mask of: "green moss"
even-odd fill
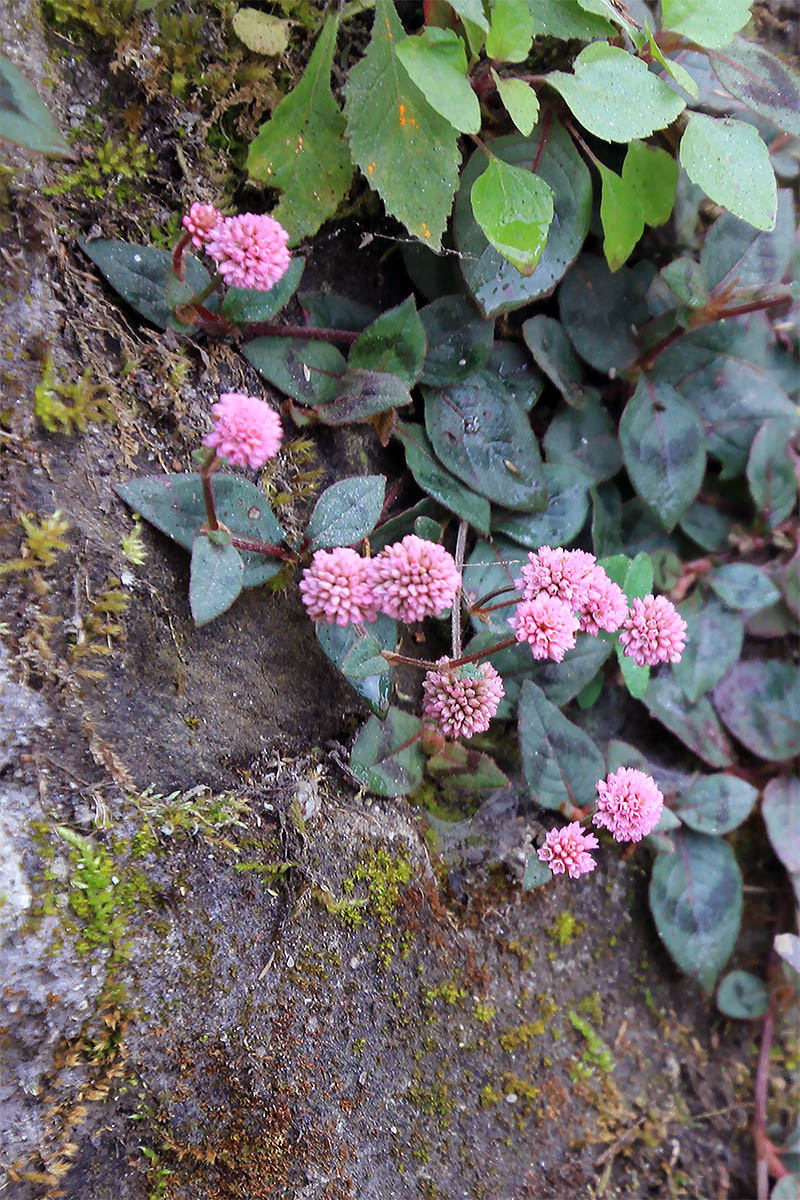
[[[423,995],[423,1003],[429,1005],[438,1000],[442,1000],[447,1004],[453,1006],[463,1004],[466,999],[466,990],[454,981],[450,980],[426,989]]]
[[[117,205],[128,205],[140,189],[140,184],[157,166],[156,157],[143,140],[135,134],[129,133],[125,139],[119,142],[106,138],[96,145],[94,155],[73,171],[62,174],[58,182],[44,187],[45,194],[55,196],[66,196],[79,191],[81,199],[107,200]]]
[[[502,1094],[489,1084],[487,1083],[481,1091],[479,1095],[479,1102],[481,1107],[488,1107],[496,1105],[500,1103],[502,1099]]]
[[[568,945],[584,930],[585,925],[577,920],[569,912],[560,912],[546,929],[547,935],[561,947]]]
[[[60,432],[67,434],[85,430],[90,422],[116,421],[116,413],[107,386],[90,384],[91,368],[87,367],[76,383],[68,384],[58,379],[51,358],[47,357],[42,378],[34,390],[34,412],[46,430],[51,433]]]
[[[488,1025],[494,1018],[497,1013],[495,1007],[476,998],[474,1004],[473,1016],[475,1020]]]
[[[234,870],[238,872],[257,872],[265,886],[269,887],[277,883],[283,883],[285,875],[298,863],[291,861],[279,861],[267,863],[259,860],[248,862],[239,862],[234,864]]]
[[[594,1030],[588,1020],[582,1017],[574,1010],[569,1010],[567,1016],[574,1028],[580,1032],[586,1041],[587,1048],[582,1057],[580,1064],[576,1064],[576,1069],[581,1076],[586,1077],[592,1075],[596,1068],[607,1074],[613,1073],[615,1066],[615,1062],[610,1050],[604,1040]]]
[[[140,872],[128,872],[118,864],[106,848],[91,838],[85,837],[66,827],[60,825],[57,832],[70,847],[69,858],[74,868],[69,887],[69,906],[81,925],[76,947],[83,954],[102,944],[111,947],[113,959],[127,958],[129,954],[129,945],[125,940],[127,921],[137,904],[151,902],[152,890],[146,876]]]
[[[359,898],[353,893],[366,890],[366,911],[376,919],[380,928],[385,931],[393,922],[399,896],[411,879],[412,869],[405,849],[392,853],[384,845],[367,853],[365,859],[352,874],[343,880],[342,887],[345,896],[356,902]],[[378,959],[386,968],[390,964],[396,950],[395,941],[385,933],[378,947]],[[346,922],[359,923],[353,920],[353,914],[341,915]]]
[[[521,1025],[501,1034],[499,1039],[501,1046],[510,1053],[520,1047],[530,1049],[535,1038],[542,1036],[546,1030],[546,1024],[542,1019],[531,1023]]]

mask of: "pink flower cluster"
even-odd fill
[[[282,439],[282,429],[279,416],[268,404],[256,397],[238,393],[224,393],[211,409],[215,422],[213,430],[203,439],[203,445],[225,457],[231,465],[259,469],[276,454]]]
[[[595,826],[607,828],[617,841],[638,842],[654,830],[659,821],[663,806],[663,795],[652,777],[635,768],[622,767],[596,784],[599,797],[593,819]]]
[[[196,202],[191,205],[188,214],[184,215],[182,222],[184,227],[191,235],[192,244],[198,248],[202,247],[210,237],[217,224],[223,219],[222,214],[214,205]]]
[[[634,600],[631,610],[622,590],[588,552],[544,546],[528,555],[528,561],[522,570],[522,599],[510,621],[518,641],[529,643],[535,659],[549,658],[561,663],[566,652],[575,646],[578,630],[596,636],[601,631],[614,632],[622,628],[620,640],[625,652],[639,665],[679,661],[685,642],[686,625],[669,600],[662,596]]]
[[[589,851],[597,848],[599,844],[595,835],[590,832],[584,832],[579,822],[575,821],[565,826],[550,830],[546,836],[545,844],[538,851],[538,858],[549,866],[554,875],[568,873],[571,878],[576,878],[595,869],[596,861]]]
[[[441,658],[437,664],[437,669],[428,672],[423,683],[423,714],[434,721],[445,737],[453,740],[472,737],[475,733],[486,732],[505,693],[499,673],[490,663],[485,662],[477,666],[469,664],[456,668],[449,667],[447,658]]]
[[[386,548],[373,559],[362,559],[354,550],[317,551],[303,575],[301,594],[311,617],[329,624],[374,621],[379,612],[408,623],[441,614],[452,605],[458,593],[461,578],[452,555],[440,545],[411,534]],[[346,611],[360,614],[341,619]]]
[[[220,217],[206,238],[205,250],[217,263],[221,274],[228,285],[252,290],[269,291],[282,278],[289,266],[288,233],[278,221],[268,215],[247,213],[233,217]]]

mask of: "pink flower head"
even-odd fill
[[[452,555],[441,546],[410,533],[400,541],[387,547],[371,561],[370,580],[377,608],[391,617],[407,622],[418,621],[430,615],[439,615],[453,604],[462,580]]]
[[[538,851],[538,858],[549,866],[554,874],[568,873],[570,877],[574,879],[595,869],[596,861],[588,851],[598,848],[598,840],[592,832],[584,832],[579,822],[575,821],[565,826],[547,832],[545,843]]]
[[[277,220],[267,215],[247,213],[239,216],[222,218],[213,230],[205,250],[217,263],[221,274],[228,285],[241,288],[268,291],[280,280],[289,266],[288,233]]]
[[[659,821],[663,805],[663,796],[653,778],[641,771],[633,768],[623,767],[596,784],[599,797],[593,823],[598,826],[607,828],[617,841],[638,842],[655,828]]]
[[[428,672],[423,683],[424,696],[423,715],[434,720],[445,736],[453,740],[472,737],[475,733],[486,732],[504,694],[502,681],[496,669],[488,661],[478,665],[466,664],[458,668],[449,668],[445,657],[437,663],[437,669]]]
[[[540,592],[544,592],[563,601],[573,610],[579,610],[586,599],[589,575],[596,563],[595,555],[579,550],[572,551],[544,546],[537,551],[529,553],[528,562],[522,569],[524,599],[532,599]]]
[[[637,666],[654,665],[667,661],[675,663],[680,661],[685,644],[686,622],[681,618],[673,604],[665,597],[650,594],[642,599],[638,598],[633,600],[632,608],[619,636],[625,655],[633,658]]]
[[[184,215],[182,222],[184,227],[192,236],[192,244],[196,247],[201,247],[210,237],[217,224],[222,220],[222,214],[213,204],[202,204],[194,201],[190,208],[188,214]]]
[[[515,631],[517,641],[530,643],[534,660],[550,658],[561,663],[567,650],[575,646],[579,621],[566,602],[545,592],[541,592],[533,598],[522,600],[518,605],[516,615],[508,620]]]
[[[339,547],[329,551],[319,550],[314,553],[310,566],[303,573],[299,586],[302,598],[310,617],[328,624],[343,625],[375,621],[377,614],[367,579],[369,561],[360,557],[352,548]]]
[[[628,613],[628,603],[625,594],[619,586],[610,579],[603,568],[597,564],[590,573],[588,580],[587,594],[579,613],[581,630],[595,636],[602,630],[612,632],[618,630]]]
[[[268,404],[256,397],[238,393],[224,393],[211,409],[215,422],[214,428],[203,440],[203,445],[226,457],[231,465],[257,469],[263,467],[269,458],[276,454],[282,439],[282,429],[279,416]]]

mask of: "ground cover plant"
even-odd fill
[[[191,553],[189,604],[196,623],[207,624],[231,608],[244,588],[296,582],[324,652],[373,712],[351,747],[350,770],[366,789],[384,797],[489,792],[520,772],[534,804],[559,816],[527,858],[524,889],[592,872],[601,831],[653,853],[649,903],[658,933],[677,964],[731,1017],[763,1021],[762,1059],[769,1056],[773,1012],[795,992],[797,939],[781,924],[768,979],[727,967],[739,937],[747,863],[734,835],[757,809],[796,895],[800,886],[796,844],[800,797],[792,768],[800,727],[792,637],[798,619],[796,228],[798,82],[781,59],[737,36],[749,17],[747,5],[534,5],[515,0],[429,4],[413,18],[378,0],[370,41],[344,82],[342,110],[330,84],[339,28],[364,5],[328,12],[300,83],[277,106],[251,145],[246,170],[281,195],[272,213],[224,213],[209,201],[188,204],[173,250],[83,236],[79,245],[123,300],[149,323],[187,339],[230,342],[265,380],[271,401],[241,393],[221,394],[194,471],[133,478],[116,490],[129,507]],[[381,314],[336,295],[302,291],[303,256],[289,251],[333,215],[352,184],[354,166],[413,239],[402,242],[409,297]],[[321,494],[302,533],[285,531],[257,482],[223,466],[259,472],[274,458],[291,423],[305,429],[359,424],[399,459],[419,490],[405,509],[396,503],[394,480],[374,473],[342,478]],[[679,770],[618,738],[598,744],[591,712],[620,686],[685,747]],[[769,1168],[779,1200],[797,1183],[765,1126],[766,1082],[761,1072],[754,1125],[761,1196]],[[14,139],[55,155],[65,150],[28,93],[9,75],[13,109],[48,137]],[[49,392],[38,411],[45,428],[77,419]],[[399,673],[417,671],[421,682],[411,703],[399,698]]]

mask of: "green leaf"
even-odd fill
[[[474,183],[470,194],[474,216],[490,244],[522,274],[531,275],[542,255],[554,213],[552,189],[542,178],[525,169],[508,165],[500,158],[492,157],[484,173]]]
[[[622,49],[599,41],[585,48],[574,61],[572,75],[559,71],[549,72],[547,82],[559,92],[577,119],[587,130],[605,141],[628,142],[636,138],[643,138],[671,124],[685,107],[683,99],[669,86],[649,71],[645,63]],[[619,103],[616,98],[626,96],[626,103]]]
[[[350,366],[345,373],[337,382],[336,392],[331,399],[321,404],[317,411],[318,419],[324,424],[335,426],[366,420],[373,416],[411,403],[411,395],[404,381],[397,376],[381,371],[370,371]]]
[[[752,0],[662,0],[663,28],[679,34],[701,46],[713,48],[725,46],[731,39],[749,20]]]
[[[409,533],[418,533],[417,525],[420,520],[425,519],[434,523],[434,518],[444,516],[441,507],[432,500],[425,497],[415,505],[390,520],[382,522],[373,532],[370,538],[370,545],[373,556],[389,545],[400,540]],[[429,540],[439,540],[437,537]]]
[[[797,874],[800,870],[800,842],[796,834],[800,828],[800,782],[795,776],[782,776],[770,781],[765,789],[762,804],[762,813],[770,841],[777,856],[790,874]]]
[[[659,935],[678,966],[686,973],[695,978],[704,990],[711,992],[718,975],[732,952],[740,927],[742,907],[742,876],[731,848],[723,840],[691,832],[675,834],[679,844],[673,853],[659,855],[655,861],[649,892],[650,906]]]
[[[402,796],[414,791],[422,781],[425,759],[418,739],[423,725],[418,718],[395,707],[390,707],[384,722],[372,715],[360,732],[353,747],[350,762],[351,769],[372,793],[387,796]]]
[[[398,422],[393,432],[404,445],[408,467],[420,487],[443,506],[469,522],[477,530],[488,535],[490,519],[490,509],[488,501],[467,488],[441,466],[436,458],[425,431],[421,426],[411,423]]]
[[[654,227],[662,225],[669,219],[674,206],[679,169],[674,157],[664,150],[636,140],[629,144],[623,166],[622,179],[639,197],[645,222]]]
[[[127,484],[115,486],[115,490],[122,500],[158,529],[187,550],[191,550],[201,525],[208,521],[199,474],[153,475],[131,480]],[[216,511],[219,520],[235,535],[272,544],[279,544],[286,539],[264,496],[254,484],[238,475],[215,473],[212,480]],[[266,582],[281,569],[282,563],[278,560],[242,550],[241,556],[245,566],[243,586],[249,588]]]
[[[738,662],[715,688],[713,699],[716,710],[729,731],[753,753],[770,761],[787,761],[800,752],[800,690],[797,686],[797,671],[792,664],[774,660],[762,661],[750,659]]]
[[[576,699],[580,708],[586,710],[592,707],[598,700],[603,687],[604,679],[602,673],[598,673],[579,693]]]
[[[588,397],[584,408],[579,411],[561,404],[544,436],[544,448],[550,463],[576,467],[597,483],[615,476],[622,465],[622,456],[614,424],[607,411],[598,400]]]
[[[736,1019],[753,1020],[762,1017],[767,1011],[769,1000],[768,990],[764,982],[748,972],[736,970],[728,973],[721,982],[716,997],[717,1006],[724,1015]]]
[[[667,71],[672,78],[692,99],[697,100],[699,93],[698,85],[694,78],[676,61],[666,58],[660,49],[653,35],[652,31],[648,24],[647,29],[648,44],[652,55]]]
[[[793,510],[797,501],[798,481],[788,452],[792,438],[798,431],[798,421],[791,423],[768,419],[764,424],[754,440],[747,464],[747,479],[757,512],[765,518],[769,527],[773,528],[781,523]]]
[[[526,863],[522,884],[523,890],[530,891],[548,882],[554,877],[550,868],[538,858],[538,854],[534,852],[529,857]]]
[[[451,0],[450,6],[458,16],[471,22],[476,25],[486,33],[489,28],[489,23],[484,11],[483,0]]]
[[[621,417],[619,432],[624,461],[632,483],[643,500],[657,513],[665,528],[671,530],[696,497],[702,485],[706,467],[705,436],[702,424],[694,409],[668,384],[654,383],[642,376]]]
[[[530,140],[515,134],[492,141],[492,152],[507,163],[530,171],[536,162],[536,173],[553,191],[554,216],[547,241],[537,266],[530,276],[523,275],[490,244],[474,217],[470,197],[473,184],[485,166],[485,152],[476,150],[463,172],[456,201],[454,232],[466,283],[483,312],[489,317],[512,310],[550,293],[575,259],[588,231],[592,200],[591,178],[571,139],[556,119],[547,124],[540,120]]]
[[[710,289],[732,284],[744,288],[779,282],[789,267],[795,233],[794,200],[790,190],[785,188],[778,191],[778,204],[775,228],[770,231],[759,230],[730,213],[723,213],[714,223],[705,238],[700,261]]]
[[[661,269],[660,276],[679,299],[693,308],[703,308],[709,301],[709,288],[702,266],[687,256],[680,256]]]
[[[543,509],[547,502],[547,494],[537,442],[530,425],[530,419],[520,404],[509,396],[501,380],[496,387],[490,373],[485,372],[449,389],[423,389],[426,430],[437,456],[448,469],[471,488],[491,501],[515,510],[530,511]]]
[[[336,347],[324,341],[289,338],[264,337],[245,342],[241,352],[263,377],[287,395],[309,406],[325,403],[336,396],[346,367],[345,359]]]
[[[615,648],[619,665],[623,680],[630,695],[635,699],[642,699],[646,693],[650,680],[650,667],[646,665],[641,666],[635,663],[632,658],[624,654],[623,648],[619,643],[615,643]]]
[[[786,64],[764,47],[737,37],[731,44],[709,55],[712,68],[725,89],[758,114],[772,121],[785,132],[796,138],[800,138],[800,77]]]
[[[768,149],[753,126],[730,118],[718,119],[696,111],[690,115],[680,143],[680,161],[692,181],[701,187],[715,203],[725,206],[735,215],[762,230],[772,230],[775,225],[777,206],[777,187]]]
[[[617,35],[613,25],[599,16],[585,11],[576,0],[530,0],[534,36],[548,36],[563,40],[572,40],[592,41],[600,38],[608,38]]]
[[[766,573],[761,568],[745,563],[722,564],[708,573],[704,578],[720,598],[729,608],[746,611],[757,611],[776,603],[780,598],[779,590]]]
[[[18,145],[50,157],[65,158],[75,158],[75,153],[64,138],[55,122],[33,87],[19,70],[4,56],[0,54],[0,137]]]
[[[352,175],[352,166],[344,138],[345,122],[331,91],[330,77],[338,26],[338,15],[329,13],[300,84],[279,103],[272,116],[261,128],[250,148],[246,167],[250,176],[279,189],[283,194],[274,215],[289,232],[292,245],[315,233],[326,219],[332,216],[348,189]]]
[[[618,491],[612,483],[600,488],[592,487],[590,493],[592,500],[592,544],[594,552],[598,557],[618,552],[622,547],[621,512],[622,506]]]
[[[582,368],[559,321],[544,315],[538,315],[525,321],[522,327],[523,336],[537,364],[561,393],[568,404],[577,409],[581,409],[590,397],[598,396],[596,390],[585,386],[582,381]]]
[[[220,313],[239,326],[254,322],[268,321],[274,316],[287,304],[298,287],[305,265],[305,257],[294,257],[283,277],[268,291],[252,289],[228,288],[220,306]]]
[[[492,68],[492,76],[503,104],[517,129],[525,136],[530,136],[539,116],[539,102],[537,94],[531,86],[521,79],[504,79]]]
[[[604,759],[591,738],[581,729],[566,719],[555,705],[549,702],[540,688],[527,679],[523,684],[519,704],[519,736],[524,776],[531,795],[541,807],[556,810],[573,820],[577,809],[593,803],[596,798],[596,782],[604,777]]]
[[[192,547],[189,596],[192,615],[196,626],[204,625],[227,610],[240,594],[244,585],[244,563],[238,550],[230,544],[224,545],[214,544],[206,534],[200,534],[195,539]]]
[[[324,624],[319,621],[316,625],[316,636],[325,654],[342,672],[348,683],[378,717],[382,717],[388,712],[393,680],[393,670],[384,659],[385,669],[379,674],[348,674],[348,667],[357,672],[363,670],[364,656],[361,652],[364,648],[368,657],[374,654],[376,641],[380,648],[395,651],[397,643],[397,622],[380,613],[376,621],[369,624],[369,632],[366,636],[352,625],[342,626]]]
[[[682,531],[704,549],[717,552],[726,545],[733,521],[713,507],[696,501],[682,517],[679,526]]]
[[[497,588],[513,586],[521,577],[521,568],[527,557],[521,549],[509,542],[500,539],[490,542],[479,540],[465,566],[463,574],[464,595],[473,602]],[[483,618],[474,615],[471,620],[476,633],[487,631],[494,635],[488,645],[509,634],[508,619],[515,613],[515,606],[496,610]],[[498,603],[505,599],[518,600],[520,595],[512,590],[506,595],[488,603]],[[528,666],[531,657],[528,653]]]
[[[362,303],[332,292],[304,292],[297,295],[298,302],[306,314],[308,323],[313,326],[323,328],[332,328],[360,333],[379,317],[378,309],[374,305]]]
[[[81,238],[77,240],[81,248],[95,264],[118,294],[137,312],[156,325],[166,329],[171,314],[166,297],[167,278],[172,268],[172,255],[167,251],[120,241],[100,239],[89,240]],[[186,284],[195,295],[210,282],[210,275],[195,257],[187,254],[184,258]],[[213,307],[207,299],[206,306]]]
[[[254,8],[244,7],[237,10],[232,19],[232,26],[235,33],[246,46],[256,53],[272,56],[282,55],[288,46],[291,24],[288,20],[262,13]]]
[[[651,678],[646,692],[642,699],[650,714],[672,732],[699,757],[713,767],[720,768],[729,766],[732,761],[732,748],[708,699],[704,697],[694,704],[688,703],[676,680],[668,673]]]
[[[487,790],[509,786],[509,780],[489,755],[457,743],[447,743],[440,753],[428,759],[426,770],[428,774],[439,778],[443,784],[463,789],[474,790]]]
[[[703,777],[691,786],[674,806],[674,811],[683,823],[698,832],[713,835],[720,835],[730,832],[744,822],[752,811],[758,799],[758,790],[737,776],[720,773]]]
[[[640,552],[630,563],[625,572],[624,578],[620,584],[627,598],[631,602],[636,598],[642,598],[652,593],[654,575],[652,561],[648,553]]]
[[[602,187],[600,212],[604,235],[603,249],[609,268],[613,272],[625,263],[642,235],[644,228],[644,218],[638,190],[630,187],[621,177],[598,161],[595,165],[600,173]]]
[[[348,546],[368,536],[379,519],[383,505],[386,482],[384,475],[354,477],[338,481],[323,492],[316,504],[306,531],[306,537],[312,549]]]
[[[409,296],[404,302],[384,312],[362,333],[351,349],[348,360],[350,366],[391,373],[401,378],[409,389],[415,384],[422,370],[427,347],[425,330],[418,313],[413,296]]]
[[[505,534],[529,549],[537,549],[544,545],[566,545],[581,531],[588,513],[588,488],[591,481],[574,467],[544,464],[543,471],[548,492],[547,508],[539,514],[516,514],[501,510],[496,511],[492,519],[492,530]]]
[[[530,52],[533,33],[533,22],[527,0],[492,0],[491,24],[486,40],[486,55],[495,61],[520,62],[525,60]]]
[[[494,322],[483,319],[470,300],[462,295],[450,295],[438,298],[423,308],[419,314],[427,339],[427,348],[421,382],[435,386],[446,386],[462,382],[485,366],[492,346]]]
[[[578,353],[590,366],[607,374],[620,372],[639,355],[639,346],[635,331],[649,319],[645,288],[639,276],[629,268],[621,268],[612,274],[604,259],[585,253],[565,278],[559,292],[559,313],[565,330]]]
[[[463,40],[452,30],[427,25],[421,34],[407,37],[397,45],[397,56],[413,82],[421,90],[429,104],[456,129],[465,133],[478,133],[481,125],[481,114],[478,99],[467,78],[467,59]]]
[[[397,58],[397,47],[406,36],[391,0],[377,0],[372,37],[366,56],[351,68],[347,82],[345,111],[352,156],[369,183],[379,191],[388,212],[404,223],[412,234],[439,250],[458,178],[457,130],[431,107]]]

